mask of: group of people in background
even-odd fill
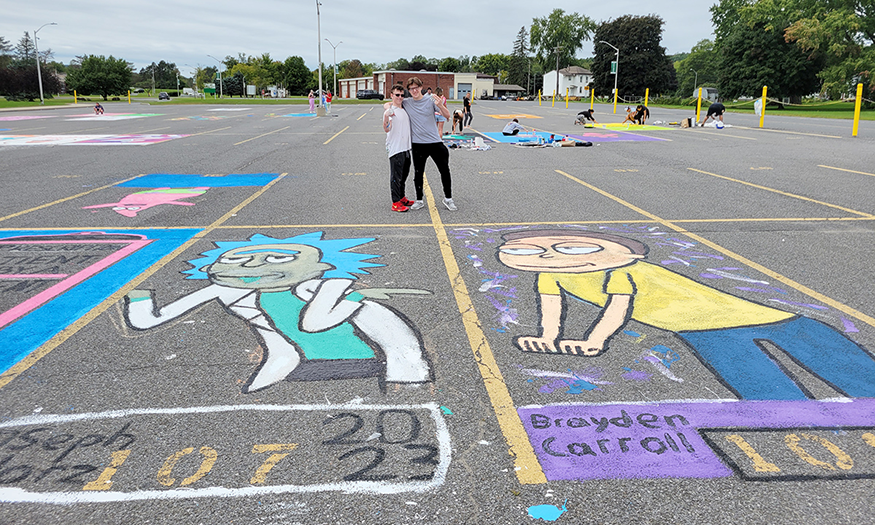
[[[330,111],[330,107],[332,99],[332,95],[330,91],[323,92],[321,99],[321,105],[326,108],[326,111]],[[310,90],[308,97],[309,103],[309,113],[316,113],[315,104],[315,94],[313,90]]]

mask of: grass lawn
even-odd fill
[[[840,102],[838,103],[828,103],[808,104],[800,106],[792,106],[788,105],[783,109],[771,104],[766,107],[766,119],[770,116],[787,116],[854,120],[854,102]],[[754,114],[753,101],[747,102],[724,103],[729,113],[739,113]],[[861,109],[860,120],[875,120],[875,111]],[[657,105],[652,103],[650,107],[660,107],[676,109],[687,109],[695,112],[695,106]],[[707,112],[707,107],[711,104],[703,102],[701,110]]]

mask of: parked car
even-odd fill
[[[374,90],[358,90],[356,97],[358,99],[374,99],[383,100],[385,95]]]
[[[168,93],[164,92],[160,92],[158,96],[158,100],[170,100],[170,97]]]

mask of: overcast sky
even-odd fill
[[[222,59],[228,55],[269,53],[274,60],[301,55],[309,68],[316,69],[318,48],[316,1],[292,0],[218,0],[196,1],[42,0],[34,3],[20,2],[0,15],[0,35],[15,45],[26,31],[31,33],[46,23],[55,22],[59,25],[43,27],[38,33],[40,50],[51,48],[57,61],[68,63],[78,54],[111,55],[133,63],[137,71],[148,64],[162,60],[175,63],[183,74],[190,75],[194,66],[209,66],[218,64],[207,54]],[[588,16],[597,23],[626,15],[658,14],[665,22],[662,44],[669,54],[689,51],[699,40],[713,38],[709,9],[712,0],[615,0],[611,1],[465,0],[399,2],[394,0],[322,0],[321,11],[322,60],[331,65],[334,51],[325,38],[337,46],[337,62],[357,58],[363,62],[380,64],[417,55],[433,58],[476,56],[491,53],[509,54],[521,26],[529,30],[534,17],[546,17],[555,7]],[[578,54],[579,58],[593,55],[592,42],[586,42]]]

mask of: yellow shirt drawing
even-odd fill
[[[605,306],[609,295],[633,295],[632,319],[658,328],[675,332],[709,330],[768,324],[792,318],[795,314],[757,304],[714,289],[666,269],[646,262],[636,262],[625,267],[604,271],[588,273],[539,273],[537,285],[539,293],[549,295],[560,295],[560,289],[585,301],[601,307]]]

